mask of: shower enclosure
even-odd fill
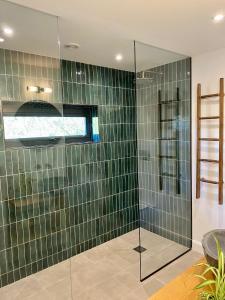
[[[140,222],[140,276],[143,280],[191,249],[192,230],[191,217],[191,102],[191,59],[185,56],[140,43],[135,42],[136,82],[137,131],[138,165],[138,183]]]
[[[191,182],[190,97],[191,63],[188,57],[139,43],[120,38],[110,43],[112,50],[102,53],[104,42],[96,43],[95,37],[90,37],[89,30],[83,38],[79,29],[74,28],[75,36],[86,40],[78,51],[64,46],[69,40],[62,20],[56,17],[2,0],[0,0],[0,35],[4,34],[4,29],[8,29],[0,46],[0,253],[0,287],[4,286],[62,262],[61,292],[66,299],[72,298],[74,284],[78,277],[72,259],[79,254],[132,231],[132,236],[137,238],[134,243],[140,253],[141,281],[191,248]],[[139,255],[132,249],[117,248],[117,243],[114,251],[130,253],[130,258],[125,263],[135,262],[135,271],[138,275]],[[54,269],[51,276],[42,278],[42,284],[55,284]],[[114,59],[119,49],[123,55],[122,62]],[[98,47],[93,56],[92,47]]]

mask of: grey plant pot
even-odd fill
[[[203,236],[202,243],[204,254],[208,263],[212,266],[217,267],[218,265],[218,259],[216,242],[214,237],[216,237],[220,243],[222,249],[225,254],[225,229],[216,229],[207,233]]]

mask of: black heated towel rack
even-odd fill
[[[176,91],[176,98],[175,100],[171,100],[163,101],[162,100],[161,90],[158,90],[158,98],[159,130],[159,165],[159,186],[160,190],[163,190],[163,180],[165,176],[174,178],[176,181],[176,193],[180,195],[180,166],[179,143],[179,106],[180,102],[179,93],[179,88],[177,88]],[[175,155],[168,155],[162,154],[162,141],[174,141],[175,143]],[[164,137],[163,134],[163,129],[162,124],[165,123],[171,123],[171,122],[175,123],[175,137]],[[175,160],[175,166],[176,172],[175,174],[171,174],[163,171],[163,159],[171,159]],[[163,119],[162,116],[162,106],[165,105],[173,105],[176,104],[175,111],[175,115],[168,119]],[[172,125],[172,129],[173,131],[173,127]]]

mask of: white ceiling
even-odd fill
[[[135,0],[44,0],[13,0],[13,2],[49,13],[60,17],[60,39],[62,45],[69,42],[77,42],[82,46],[77,51],[61,48],[62,56],[68,59],[77,60],[95,64],[127,69],[133,69],[133,54],[132,41],[135,40],[162,48],[191,56],[212,50],[225,47],[225,22],[218,24],[212,23],[212,16],[218,13],[225,13],[225,0],[219,0]],[[172,53],[163,51],[160,57],[155,56],[150,47],[146,57],[140,64],[152,60],[148,67],[159,64],[163,61],[171,61],[178,57]],[[37,31],[37,25],[33,26],[25,26],[30,32],[34,31],[36,37],[40,34],[40,42],[42,35],[50,34],[48,22],[39,21],[39,28]],[[124,59],[120,64],[115,61],[114,57],[116,53],[123,53]],[[27,19],[24,15],[23,22],[27,23]],[[22,45],[27,43],[23,41]],[[27,16],[31,13],[27,12]],[[18,18],[18,14],[14,19]],[[34,48],[38,51],[38,47]]]

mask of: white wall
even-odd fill
[[[193,142],[192,146],[193,184],[193,249],[201,251],[201,240],[204,233],[216,228],[225,228],[225,190],[224,193],[224,205],[218,205],[218,187],[211,184],[201,183],[201,195],[200,199],[197,199],[195,194],[196,190],[196,101],[197,83],[202,83],[202,94],[217,93],[219,90],[219,77],[225,77],[225,48],[212,52],[208,52],[192,58],[192,136]],[[212,121],[202,121],[203,130],[202,131],[202,137],[218,137],[218,121],[214,120]],[[205,142],[202,145],[202,156],[217,159],[218,151],[218,145],[214,142]],[[209,101],[204,100],[202,115],[218,115],[218,97]],[[217,179],[217,175],[218,166],[207,163],[201,166],[201,177],[204,177],[212,179]]]

